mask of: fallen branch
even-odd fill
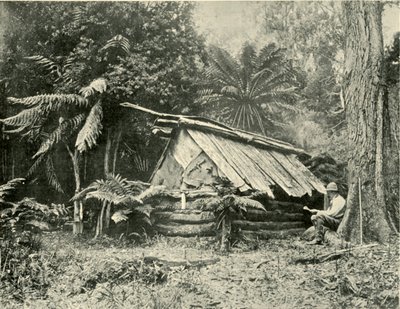
[[[351,247],[333,252],[326,254],[318,256],[307,257],[303,257],[295,259],[292,262],[296,264],[322,263],[328,261],[330,261],[338,259],[344,255],[345,253],[352,252],[356,250],[360,250],[373,247],[379,245],[377,244],[368,244],[370,245],[366,245],[355,247]]]
[[[364,245],[356,247],[351,247],[334,252],[327,254],[323,255],[319,257],[318,258],[320,262],[323,262],[340,258],[344,253],[351,252],[355,250],[359,250],[373,247],[379,245],[377,244],[370,244],[368,245]]]
[[[148,256],[143,258],[144,263],[149,264],[153,263],[158,264],[162,266],[172,267],[185,266],[185,268],[194,267],[202,267],[214,264],[220,261],[220,259],[218,258],[211,259],[195,260],[187,260],[173,261],[157,258],[159,257],[150,256]]]

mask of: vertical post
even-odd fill
[[[181,209],[186,209],[186,197],[184,192],[182,192],[181,197]]]
[[[225,215],[225,216],[222,223],[221,240],[221,251],[224,252],[228,252],[230,249],[230,244],[232,225],[231,218],[229,217],[229,213],[228,211]]]
[[[360,227],[360,245],[364,244],[363,243],[363,228],[362,211],[362,205],[361,188],[361,181],[359,176],[358,180],[359,202],[359,209]]]

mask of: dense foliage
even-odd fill
[[[132,3],[8,3],[4,5],[6,13],[5,36],[0,66],[0,78],[3,91],[1,104],[6,107],[2,118],[19,111],[4,102],[5,97],[21,97],[53,93],[60,97],[37,97],[37,99],[47,99],[59,104],[52,111],[49,135],[55,130],[70,123],[83,134],[78,135],[76,145],[79,152],[91,148],[99,142],[104,145],[105,139],[110,140],[108,169],[114,172],[118,167],[117,161],[131,168],[120,168],[125,174],[136,172],[142,177],[148,176],[162,145],[150,141],[151,146],[146,157],[142,146],[148,145],[150,132],[146,118],[130,114],[118,107],[120,103],[127,100],[162,111],[192,112],[196,85],[192,83],[198,70],[196,64],[203,55],[203,43],[194,31],[191,19],[192,3],[163,3],[137,2]],[[95,96],[88,104],[75,95],[80,91],[81,97],[88,97],[94,93],[81,88],[90,85],[95,80],[104,80],[106,87],[100,96]],[[57,164],[65,155],[56,152],[57,159],[54,164],[48,159],[46,165],[52,168],[52,183],[63,182],[70,183],[71,175],[62,174],[56,179]],[[101,158],[106,150],[101,147],[90,156],[94,159],[86,163],[85,171],[101,171]],[[103,176],[102,172],[84,176],[82,181],[90,181]],[[23,175],[24,170],[17,167],[17,173]],[[69,93],[74,95],[67,97],[60,95]],[[39,149],[32,149],[31,156]],[[87,116],[79,116],[83,111]],[[59,192],[63,186],[57,185]],[[63,101],[56,101],[63,96]],[[69,193],[72,188],[66,188]]]
[[[287,58],[284,51],[273,44],[267,45],[258,52],[251,44],[244,44],[241,53],[237,59],[221,48],[211,47],[209,54],[209,64],[205,69],[204,88],[199,91],[199,103],[212,106],[212,111],[218,111],[216,116],[220,120],[235,127],[250,131],[254,131],[266,135],[275,135],[282,130],[283,124],[281,115],[286,111],[295,109],[294,104],[296,100],[296,88],[299,84],[296,78],[296,72]]]

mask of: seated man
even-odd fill
[[[312,242],[309,242],[309,244],[323,244],[324,234],[327,228],[336,231],[343,217],[345,210],[346,201],[338,192],[338,188],[336,183],[332,182],[328,184],[326,189],[329,201],[329,206],[326,210],[322,210],[310,209],[306,206],[304,208],[312,213],[311,220],[315,228],[316,233],[315,238]]]

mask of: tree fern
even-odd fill
[[[116,204],[142,204],[141,200],[137,196],[137,185],[123,178],[119,175],[115,175],[109,174],[106,179],[97,180],[89,185],[89,186],[80,192],[75,195],[71,200],[72,201],[82,200],[83,199],[94,198]]]
[[[83,122],[85,118],[85,114],[80,114],[68,120],[63,120],[59,125],[49,136],[41,145],[39,149],[33,157],[35,158],[44,153],[48,151],[61,140],[66,137],[64,135],[69,135],[79,127]]]
[[[224,111],[224,115],[219,115],[220,119],[226,121],[231,125],[246,130],[256,130],[265,135],[265,125],[272,125],[272,121],[266,121],[266,119],[279,115],[279,111],[273,112],[265,106],[288,107],[296,100],[295,94],[296,77],[283,51],[272,44],[266,46],[257,53],[252,45],[245,44],[238,59],[234,58],[225,51],[216,47],[211,48],[209,55],[210,59],[209,64],[204,73],[206,84],[198,93],[198,98],[196,102],[203,104],[211,104]]]
[[[102,128],[102,121],[103,113],[102,106],[99,100],[92,108],[89,114],[86,119],[85,123],[78,135],[76,140],[75,147],[81,152],[85,151],[91,148],[96,145],[98,136],[100,136]]]

